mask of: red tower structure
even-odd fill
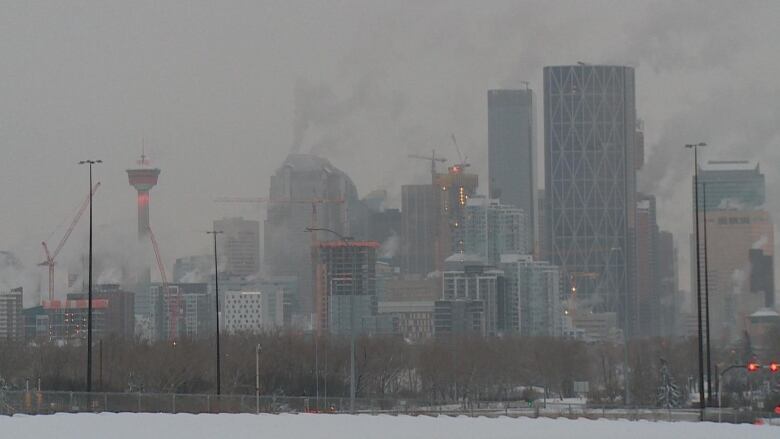
[[[138,233],[139,241],[143,242],[147,240],[149,236],[150,225],[149,218],[149,192],[157,183],[160,169],[148,167],[149,163],[146,158],[145,154],[142,153],[141,158],[138,163],[141,167],[137,169],[128,169],[127,172],[130,185],[134,187],[137,191],[138,225]]]

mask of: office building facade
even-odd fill
[[[528,231],[527,240],[524,244],[529,250],[534,248],[536,205],[535,201],[536,189],[535,163],[536,155],[535,96],[531,89],[500,90],[488,90],[488,151],[489,197],[499,199],[502,203],[520,208],[528,217],[527,227]]]
[[[582,64],[570,66],[544,67],[545,187],[545,250],[541,257],[562,268],[577,285],[576,296],[581,306],[599,312],[617,312],[619,325],[629,331],[637,317],[631,313],[628,305],[634,301],[633,267],[637,160],[635,147],[637,124],[635,101],[634,71],[632,67]]]

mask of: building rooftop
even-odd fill
[[[759,165],[757,161],[741,160],[710,160],[705,163],[700,165],[700,169],[704,171],[759,171]]]

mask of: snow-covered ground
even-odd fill
[[[279,415],[223,414],[218,415],[160,414],[59,414],[53,415],[0,417],[0,438],[5,439],[176,439],[227,438],[231,439],[258,438],[282,439],[287,438],[315,439],[322,438],[349,439],[486,438],[615,439],[619,438],[642,439],[670,438],[693,439],[725,439],[780,438],[780,427],[765,426],[700,423],[633,422],[628,421],[507,418],[431,417],[348,415],[303,415],[283,414]]]

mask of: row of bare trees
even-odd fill
[[[411,398],[439,402],[468,402],[490,400],[514,400],[532,397],[530,389],[546,389],[550,398],[573,396],[575,381],[589,382],[589,400],[602,403],[619,403],[624,391],[624,347],[610,343],[587,343],[571,339],[506,337],[496,338],[461,337],[431,340],[413,345],[398,337],[365,337],[356,342],[357,396],[375,398]],[[260,368],[261,391],[265,394],[296,396],[322,394],[345,397],[349,391],[349,344],[347,339],[334,337],[316,337],[288,331],[281,331],[257,335],[248,334],[224,336],[222,340],[222,391],[226,394],[252,394],[255,386],[255,346],[261,345]],[[216,359],[213,339],[150,343],[106,338],[95,346],[93,362],[96,390],[115,392],[136,391],[150,392],[209,393],[215,390]],[[0,377],[12,388],[35,387],[40,379],[43,390],[83,390],[86,348],[69,344],[5,344],[0,344]],[[629,344],[630,390],[634,404],[654,405],[660,380],[660,361],[665,360],[674,381],[684,387],[698,371],[695,339],[657,339],[636,340]]]

